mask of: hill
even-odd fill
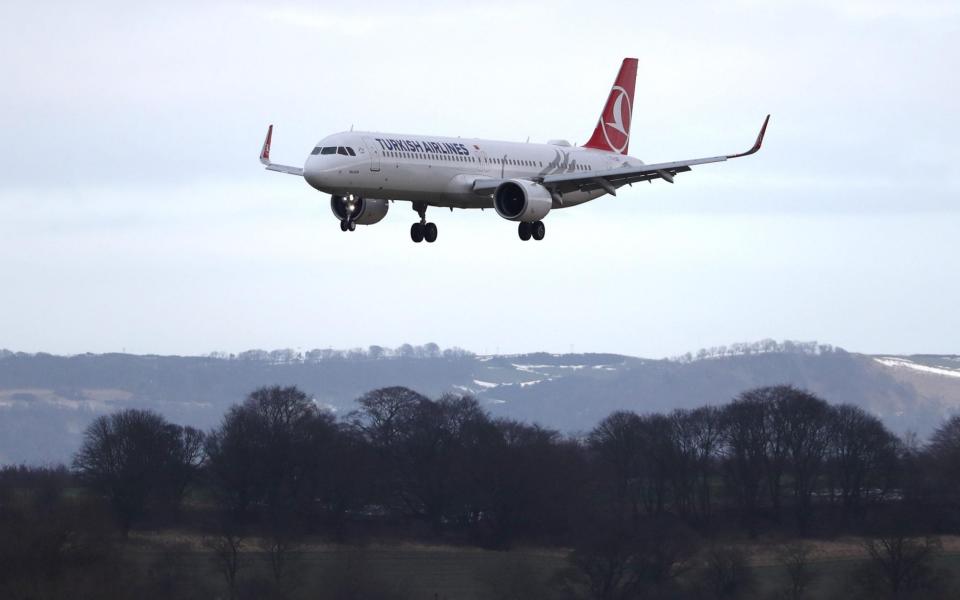
[[[253,351],[234,356],[181,357],[116,354],[61,356],[0,351],[0,463],[39,463],[68,461],[89,421],[99,414],[125,407],[150,408],[177,422],[207,429],[217,423],[225,409],[259,386],[275,384],[299,386],[322,405],[342,415],[353,409],[356,397],[374,388],[401,384],[435,397],[446,392],[475,394],[492,413],[535,422],[567,432],[587,431],[613,410],[660,411],[726,402],[741,392],[756,386],[789,383],[812,391],[829,401],[856,404],[879,416],[892,430],[927,435],[945,416],[960,410],[960,356],[870,356],[814,344],[766,342],[713,349],[672,359],[652,360],[612,354],[531,354],[507,356],[477,356],[461,351],[441,351],[433,345],[389,351],[378,347],[364,352],[313,351],[302,355],[291,351]]]

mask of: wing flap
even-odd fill
[[[580,172],[544,176],[540,182],[550,190],[562,193],[576,190],[587,191],[602,189],[613,195],[616,188],[628,184],[656,179],[663,179],[673,184],[673,178],[676,174],[690,171],[693,166],[719,162],[750,155],[758,152],[761,147],[771,115],[767,115],[754,144],[748,151],[735,154],[628,167],[621,167],[604,171]]]

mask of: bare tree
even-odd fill
[[[584,589],[590,597],[599,600],[617,600],[621,598],[648,598],[675,593],[678,578],[690,570],[696,544],[693,536],[683,524],[675,520],[662,517],[644,517],[634,529],[625,529],[617,521],[595,514],[593,519],[586,521],[577,536],[574,549],[568,559],[574,571],[566,573],[566,588],[570,590]]]
[[[716,461],[721,448],[723,431],[721,426],[719,410],[715,407],[702,407],[694,410],[678,410],[671,414],[677,454],[673,471],[675,500],[681,513],[692,511],[702,519],[708,519],[711,511],[711,478],[714,474]]]
[[[162,416],[149,411],[129,409],[109,415],[98,417],[85,431],[83,444],[74,459],[74,468],[82,481],[108,497],[124,532],[147,511],[150,504],[165,501],[174,504],[178,503],[200,460],[198,449],[202,439],[200,432],[170,424]]]
[[[639,495],[637,483],[640,476],[642,455],[643,450],[641,436],[642,420],[636,413],[625,411],[617,411],[602,420],[590,433],[588,437],[589,447],[595,455],[601,467],[609,476],[612,482],[615,497],[622,507],[627,508],[635,521],[639,517]]]
[[[776,549],[775,553],[777,560],[784,568],[787,574],[789,585],[786,591],[786,597],[792,600],[801,600],[806,597],[810,587],[816,579],[816,571],[809,565],[814,554],[814,549],[812,545],[801,542],[795,542],[782,545]]]
[[[280,528],[273,526],[266,537],[260,539],[259,544],[261,550],[266,554],[269,564],[273,585],[274,595],[279,598],[287,598],[297,585],[296,568],[300,554],[300,545],[294,531],[288,528]]]
[[[214,537],[209,537],[204,540],[204,546],[211,550],[214,564],[223,577],[225,582],[230,600],[237,600],[239,587],[239,576],[243,563],[244,558],[242,553],[245,543],[243,536],[236,530],[230,527],[225,527],[220,534]]]
[[[720,600],[738,598],[753,590],[755,583],[753,574],[749,567],[746,555],[742,549],[734,546],[710,546],[705,553],[705,565],[699,575],[699,586],[704,597]]]
[[[851,517],[861,508],[870,490],[886,490],[892,483],[890,479],[892,465],[896,462],[897,440],[878,419],[858,407],[847,405],[833,407],[831,412],[829,430],[829,442],[827,458],[827,471],[831,484],[831,491],[839,494],[845,516]]]
[[[757,533],[757,515],[767,459],[768,434],[766,424],[766,403],[749,396],[742,396],[723,408],[722,417],[722,425],[725,436],[725,476],[740,509],[741,517],[752,536]]]
[[[206,446],[208,472],[222,508],[230,512],[235,523],[247,521],[250,507],[255,504],[262,506],[269,524],[308,511],[316,496],[321,474],[323,452],[335,429],[332,416],[319,410],[306,394],[294,387],[275,387],[259,389],[250,394],[242,405],[231,407],[219,428],[210,434]]]
[[[824,457],[828,448],[829,436],[828,420],[831,414],[829,405],[824,401],[809,393],[790,387],[782,389],[777,401],[777,412],[783,416],[783,443],[794,494],[794,505],[799,529],[802,534],[807,531],[811,514],[812,496],[819,477],[822,473]]]
[[[956,501],[960,494],[960,415],[952,417],[944,423],[935,431],[927,448],[927,453],[935,475],[936,486],[945,496],[945,500]]]
[[[941,546],[938,539],[930,537],[920,539],[909,537],[902,533],[894,532],[868,540],[863,544],[868,556],[868,561],[858,573],[858,580],[863,591],[871,597],[904,600],[911,598],[939,598],[945,591],[943,577],[934,567],[934,560],[940,552]]]

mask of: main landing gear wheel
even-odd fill
[[[543,239],[545,235],[545,226],[542,221],[538,221],[532,224],[532,235],[533,239],[539,241]]]
[[[414,203],[413,208],[420,217],[420,222],[412,224],[410,232],[411,238],[416,244],[424,240],[432,244],[437,239],[438,231],[437,226],[433,223],[428,223],[425,216],[427,208],[426,203]]]
[[[522,222],[518,226],[518,232],[519,236],[522,241],[527,241],[531,238],[532,232],[532,223]]]
[[[518,234],[521,240],[526,241],[532,238],[539,241],[543,239],[545,235],[545,224],[541,221],[537,221],[532,223],[524,222],[519,223],[518,228]]]
[[[423,224],[419,223],[415,223],[411,226],[410,233],[412,241],[416,243],[420,243],[424,239],[425,229]]]
[[[416,243],[423,241],[430,243],[436,242],[438,231],[437,226],[433,223],[414,223],[411,227],[410,233],[412,241]]]
[[[424,233],[423,236],[425,240],[429,243],[435,242],[437,238],[438,232],[437,226],[434,223],[430,222],[424,225],[423,229]]]

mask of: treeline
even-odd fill
[[[244,541],[257,538],[279,586],[291,552],[306,535],[353,543],[372,537],[468,544],[501,550],[524,543],[574,548],[570,569],[556,585],[571,596],[605,598],[652,597],[652,590],[677,598],[697,554],[710,565],[697,593],[715,586],[716,597],[735,597],[746,586],[742,556],[715,548],[718,540],[769,534],[786,538],[855,534],[899,540],[921,554],[931,549],[909,541],[917,536],[958,532],[960,522],[960,416],[944,423],[927,444],[898,439],[875,417],[852,405],[834,405],[794,387],[780,386],[749,390],[724,406],[657,414],[614,412],[583,436],[567,436],[535,425],[491,417],[471,396],[446,395],[434,400],[405,388],[384,388],[362,395],[355,411],[337,419],[296,388],[264,387],[227,411],[218,427],[208,433],[176,425],[149,411],[127,410],[97,418],[88,428],[70,470],[5,469],[0,476],[0,532],[19,531],[31,523],[44,528],[43,510],[30,517],[14,492],[29,487],[36,506],[55,506],[68,488],[82,487],[74,502],[90,515],[88,525],[109,516],[124,535],[140,527],[178,527],[202,532],[233,597],[237,597]],[[933,575],[911,585],[932,595]],[[702,558],[705,544],[715,553]]]
[[[435,359],[439,358],[454,359],[471,358],[475,356],[472,352],[457,347],[443,348],[434,343],[415,345],[405,343],[395,348],[373,345],[363,348],[344,349],[320,348],[303,351],[288,349],[265,350],[253,349],[237,353],[212,352],[209,357],[227,360],[254,361],[281,364],[314,363],[333,360],[361,360],[365,359],[376,360],[395,358],[408,359]]]
[[[305,351],[295,350],[290,348],[269,350],[259,349],[251,349],[236,353],[231,353],[216,351],[206,355],[210,358],[225,360],[252,361],[273,364],[307,364],[335,360],[359,360],[366,359],[375,360],[395,358],[408,359],[454,359],[473,358],[475,354],[459,347],[443,348],[432,342],[421,345],[403,344],[395,348],[377,345],[371,345],[366,348],[338,349],[330,348],[317,348]],[[34,354],[11,351],[0,347],[0,360],[15,357],[51,357],[55,355],[41,352]]]
[[[769,338],[754,342],[747,342],[703,348],[694,353],[687,353],[670,358],[674,361],[688,363],[697,360],[704,360],[722,358],[734,356],[747,356],[761,354],[794,354],[814,356],[846,352],[841,348],[835,347],[829,344],[820,344],[815,341],[804,342],[787,340],[780,342]]]

